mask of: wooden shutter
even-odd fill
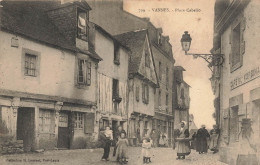
[[[144,104],[145,102],[145,87],[143,82],[142,84],[142,100]]]
[[[139,101],[139,86],[136,86],[136,101]]]
[[[146,85],[147,91],[147,95],[146,102],[148,105],[149,101],[149,87],[150,86]]]
[[[243,18],[240,24],[240,31],[241,29],[240,33],[241,37],[240,35],[240,55],[242,56],[245,52],[245,44],[244,37],[244,33],[246,26],[246,22],[245,18]]]
[[[84,122],[84,132],[87,133],[94,133],[95,116],[94,113],[85,113]]]
[[[86,83],[89,87],[91,84],[91,62],[90,61],[86,61]]]

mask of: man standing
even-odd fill
[[[197,132],[197,152],[199,152],[199,154],[206,153],[207,153],[208,149],[207,138],[211,137],[210,136],[207,130],[206,131],[206,126],[204,125],[202,125],[200,129]]]
[[[153,129],[151,136],[153,145],[153,147],[158,147],[158,135],[157,131]]]

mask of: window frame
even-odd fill
[[[55,126],[54,121],[55,123],[54,111],[46,109],[39,109],[39,114],[38,118],[39,122],[38,121],[39,131],[41,133],[46,133],[51,134],[55,133]],[[49,130],[47,130],[47,125],[48,127]]]
[[[22,77],[27,78],[38,79],[39,81],[40,75],[40,66],[41,56],[40,52],[25,48],[22,48],[22,52],[21,65],[21,71]],[[29,55],[37,57],[35,59],[35,75],[32,75],[26,74],[26,67],[25,69],[26,63],[26,55]]]
[[[88,22],[89,12],[80,8],[77,8],[77,38],[82,39],[80,40],[88,41],[89,37],[89,29]],[[85,33],[81,33],[80,35],[79,28],[80,30],[79,23],[80,25],[80,20],[79,18],[81,13],[84,13],[85,15],[85,24],[86,24],[85,26],[86,30],[85,28]],[[82,38],[82,36],[84,36],[87,38]]]
[[[77,81],[77,85],[90,86],[91,86],[92,69],[92,63],[90,59],[78,58],[77,59],[77,65],[76,63],[77,67],[76,71]],[[80,68],[81,62],[83,62],[82,69],[82,74],[80,74]],[[80,81],[80,78],[81,76],[83,81]]]
[[[243,15],[244,14],[241,14],[235,19],[231,26],[230,39],[231,50],[230,51],[229,57],[230,71],[231,73],[243,66],[243,56],[245,52],[245,44],[244,37],[245,23],[245,19]],[[239,58],[239,62],[238,62],[235,64],[233,64],[233,60],[234,54],[237,50],[238,52]],[[237,33],[237,29],[239,25],[239,41],[237,41],[237,37],[233,36]],[[235,44],[237,44],[236,46],[236,50],[234,47]],[[237,43],[238,42],[240,43]]]
[[[149,85],[147,83],[143,83],[142,86],[142,92],[143,100],[142,98],[143,102],[143,103],[148,104],[149,104]]]
[[[145,50],[144,54],[145,52],[145,66],[149,68],[150,68],[150,60],[149,56],[150,58],[148,50]]]
[[[24,65],[25,73],[24,71],[25,75],[25,76],[29,76],[36,77],[37,75],[36,71],[37,67],[36,69],[37,61],[37,55],[26,53],[25,54],[25,67]],[[33,66],[30,65],[32,64]],[[32,73],[29,73],[30,72]]]
[[[158,66],[159,70],[159,80],[162,80],[162,64],[159,60],[159,68]]]
[[[114,64],[119,65],[120,65],[120,47],[118,43],[114,42]]]
[[[74,130],[83,130],[84,128],[84,113],[82,112],[74,112],[74,127],[73,125]]]

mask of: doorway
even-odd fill
[[[69,119],[70,113],[66,111],[62,111],[59,113],[59,117],[58,132],[58,142],[57,147],[61,149],[69,149],[70,145],[70,128],[69,130],[70,123]]]
[[[230,116],[230,141],[232,142],[236,142],[238,137],[239,125],[239,118],[238,114],[239,106],[233,106],[235,107],[231,107]]]
[[[119,121],[113,120],[112,121],[112,126],[113,136],[115,139],[116,136],[117,128],[118,124],[117,126],[118,122]],[[114,143],[113,145],[115,145]]]
[[[27,152],[32,151],[34,146],[34,142],[35,118],[35,113],[34,108],[29,108],[21,107],[23,108],[18,108],[17,119],[17,140],[23,140],[24,151]]]

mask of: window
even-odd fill
[[[40,109],[39,112],[39,131],[42,133],[54,133],[55,131],[54,115],[54,112],[50,110],[44,110]]]
[[[233,34],[232,39],[232,44],[233,42],[232,47],[232,67],[236,65],[240,62],[240,41],[239,43],[240,39],[240,24],[239,24],[233,29],[232,36]]]
[[[162,78],[162,69],[161,62],[159,62],[159,80],[163,79]]]
[[[119,48],[120,48],[118,44],[114,42],[114,63],[118,65],[120,64],[120,53]]]
[[[149,55],[148,51],[145,51],[145,66],[150,68],[150,62]]]
[[[232,29],[230,37],[231,51],[229,61],[231,69],[231,73],[232,72],[241,67],[243,62],[243,55],[245,52],[245,45],[244,36],[243,34],[246,26],[244,17],[241,15],[233,22],[232,27]]]
[[[181,90],[181,96],[180,97],[182,100],[185,99],[185,95],[183,87]]]
[[[148,84],[143,83],[142,88],[143,93],[142,91],[143,100],[143,103],[148,104],[149,102],[149,88]]]
[[[81,84],[90,86],[91,84],[91,62],[86,60],[80,59],[78,61],[78,84]]]
[[[158,44],[161,45],[162,43],[162,34],[160,32],[158,35]]]
[[[83,113],[77,112],[74,114],[74,129],[83,129],[83,121],[84,121],[83,117],[84,117]]]
[[[161,106],[161,91],[159,90],[158,103],[159,106]]]
[[[35,55],[30,54],[26,53],[25,56],[25,72],[24,72],[26,76],[36,76],[36,68],[37,56]]]
[[[167,66],[166,71],[166,89],[170,88],[169,87],[169,68]]]
[[[78,38],[85,40],[89,39],[88,38],[88,33],[87,18],[87,12],[85,11],[80,11],[79,9],[78,14]]]
[[[139,102],[139,92],[140,94],[139,90],[140,90],[138,85],[137,87],[136,85],[136,101]]]
[[[113,98],[115,98],[119,97],[119,81],[117,79],[113,79],[113,88],[112,86],[113,90],[112,88],[113,94]]]

